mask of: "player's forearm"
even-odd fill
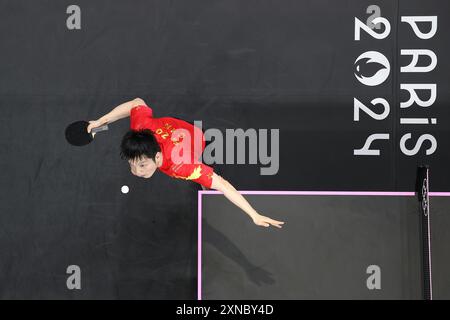
[[[213,182],[211,188],[215,189],[224,193],[225,197],[230,200],[230,201],[241,209],[246,213],[252,218],[253,218],[259,215],[248,202],[229,182],[218,175],[213,175]]]
[[[131,109],[135,106],[139,104],[139,98],[120,104],[108,113],[103,116],[97,120],[103,123],[108,123],[108,124],[116,121],[130,116]]]

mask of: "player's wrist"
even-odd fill
[[[108,124],[110,121],[109,117],[106,115],[102,117],[98,119],[97,118],[97,122],[101,125]]]
[[[252,212],[249,214],[252,219],[254,220],[260,216],[260,214],[259,214],[255,211],[256,212]]]

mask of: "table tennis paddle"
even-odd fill
[[[66,140],[72,145],[77,146],[83,146],[88,144],[93,141],[94,135],[98,132],[108,130],[108,125],[104,125],[100,127],[92,129],[90,133],[87,132],[87,128],[90,122],[86,121],[77,121],[72,123],[66,128],[65,133]]]

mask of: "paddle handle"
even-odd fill
[[[91,133],[95,133],[108,130],[108,126],[107,124],[100,127],[94,128],[91,131]]]

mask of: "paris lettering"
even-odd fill
[[[406,132],[399,139],[400,151],[407,156],[413,156],[418,154],[421,150],[428,156],[437,151],[437,139],[427,131],[429,127],[437,124],[437,118],[431,116],[423,117],[423,111],[429,112],[437,97],[437,83],[416,83],[400,83],[398,89],[408,97],[406,101],[400,101],[399,105],[401,114],[398,128]],[[354,76],[364,86],[375,87],[384,83],[391,76],[391,66],[389,60],[383,53],[373,50],[364,52],[357,57],[354,64]],[[400,55],[407,57],[410,61],[408,65],[400,67],[400,74],[418,74],[414,79],[420,79],[420,75],[434,70],[437,65],[437,55],[428,48],[416,48],[414,49],[400,49]],[[383,97],[374,97],[369,101],[362,101],[354,96],[353,103],[353,122],[358,123],[363,116],[375,121],[387,120],[391,113],[390,103]],[[409,30],[419,39],[424,41],[433,38],[437,30],[437,16],[401,16],[401,23],[407,25]],[[377,17],[372,20],[372,24],[383,25],[378,32],[355,17],[354,24],[354,41],[363,41],[371,38],[379,40],[387,39],[391,32],[391,24],[385,17]],[[354,156],[380,156],[381,152],[380,146],[386,146],[387,144],[377,143],[378,148],[372,145],[379,140],[391,140],[390,132],[374,132],[369,134],[363,143],[358,142],[358,147],[352,151]],[[419,66],[419,61],[421,57],[430,61],[426,66]],[[414,116],[415,111],[420,111],[421,117]],[[423,130],[422,134],[416,133]]]

